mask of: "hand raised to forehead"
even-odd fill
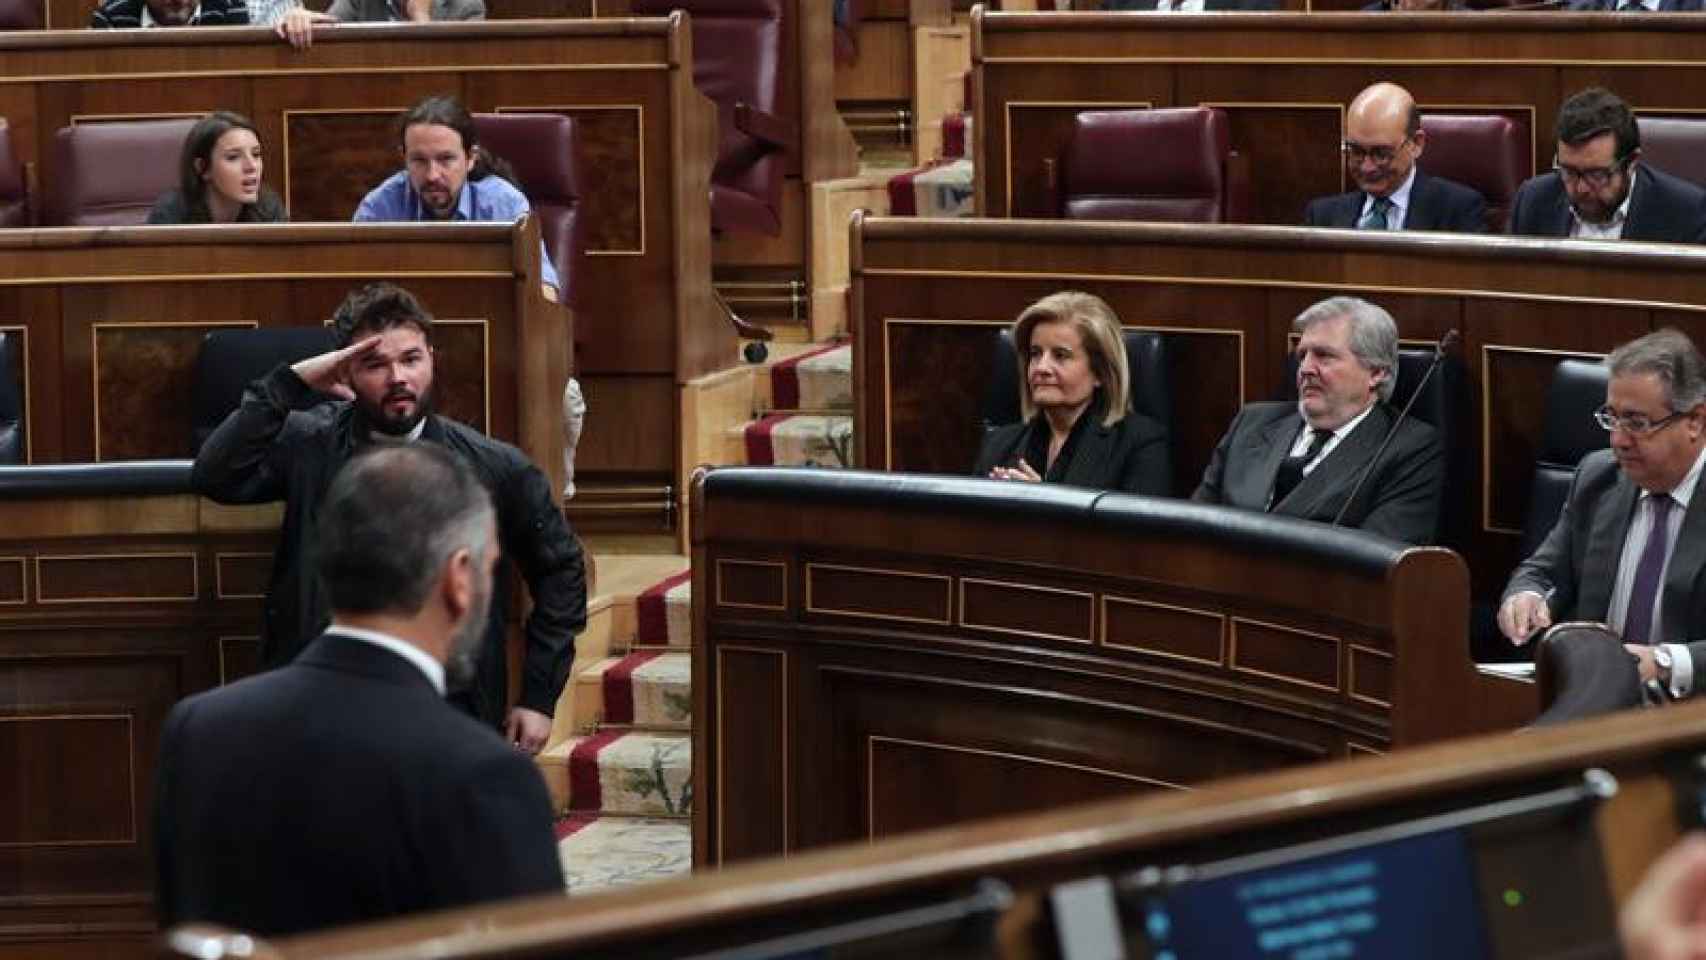
[[[293,365],[292,370],[312,389],[344,400],[353,399],[355,395],[349,383],[349,369],[351,363],[376,349],[383,339],[380,335],[372,335],[343,348],[305,359]]]

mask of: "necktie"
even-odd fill
[[[1389,230],[1389,222],[1388,215],[1393,206],[1392,201],[1386,197],[1375,197],[1369,211],[1359,222],[1357,226],[1358,230]]]
[[[1301,455],[1289,456],[1283,460],[1276,475],[1272,497],[1269,506],[1270,511],[1277,506],[1296,488],[1303,478],[1305,467],[1317,457],[1333,434],[1331,430],[1314,428],[1308,447]]]
[[[1648,498],[1652,508],[1652,524],[1640,555],[1624,621],[1623,638],[1626,643],[1644,644],[1648,642],[1658,592],[1662,587],[1660,580],[1668,548],[1668,512],[1674,501],[1667,495],[1653,495]]]

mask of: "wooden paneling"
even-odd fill
[[[196,557],[193,553],[105,553],[78,555],[45,555],[36,557],[37,602],[44,603],[106,602],[125,603],[192,601],[199,596]]]
[[[12,789],[0,793],[0,850],[138,843],[141,823],[134,796],[133,733],[129,716],[71,715],[0,717],[0,763],[14,772]]]
[[[1653,23],[1544,11],[1484,17],[1397,14],[1369,17],[1358,13],[1214,14],[1157,19],[1123,14],[985,12],[973,17],[974,62],[979,74],[975,154],[980,212],[995,216],[1037,216],[1045,164],[1059,156],[1073,112],[1105,106],[1220,106],[1230,114],[1233,147],[1251,158],[1256,223],[1298,224],[1308,199],[1344,189],[1340,157],[1341,111],[1360,90],[1378,80],[1408,87],[1425,113],[1498,113],[1515,118],[1533,149],[1529,172],[1550,166],[1556,106],[1568,95],[1594,84],[1616,90],[1639,110],[1706,109],[1695,56],[1705,26],[1677,16]]]
[[[718,650],[718,702],[743,704],[741,710],[724,714],[719,729],[717,782],[725,787],[713,797],[711,810],[721,826],[718,834],[730,849],[758,856],[779,855],[787,850],[791,792],[797,788],[789,774],[789,751],[788,656],[787,651],[730,645]],[[694,810],[703,809],[703,799],[694,803]]]
[[[1427,346],[1455,328],[1466,377],[1462,419],[1452,427],[1466,466],[1461,488],[1448,493],[1468,528],[1449,545],[1466,555],[1479,596],[1498,591],[1514,565],[1539,436],[1545,424],[1544,393],[1556,363],[1568,357],[1595,357],[1650,330],[1669,324],[1706,334],[1706,297],[1691,279],[1706,263],[1706,255],[1675,247],[1482,237],[1374,236],[1284,228],[1091,224],[1035,221],[931,221],[865,218],[857,229],[854,262],[855,343],[862,465],[905,472],[966,473],[977,450],[979,413],[996,325],[1049,291],[1078,288],[1104,297],[1128,327],[1161,330],[1167,338],[1175,414],[1172,429],[1175,496],[1189,496],[1241,403],[1281,396],[1293,317],[1329,295],[1349,294],[1369,299],[1393,313],[1405,344]]]
[[[772,816],[787,807],[787,852],[1130,791],[1200,784],[1218,777],[1516,725],[1536,709],[1532,686],[1477,674],[1463,645],[1438,641],[1467,631],[1468,575],[1457,555],[1437,548],[1396,549],[1375,563],[1363,537],[1298,521],[1272,521],[1289,531],[1284,543],[1231,534],[1224,508],[1021,484],[997,499],[983,480],[753,468],[710,471],[692,490],[695,589],[713,592],[714,601],[696,609],[694,674],[709,690],[695,712],[696,795],[716,814],[695,819],[696,863],[718,863],[774,853]],[[728,602],[731,589],[746,601],[780,599],[787,571],[803,569],[803,606]],[[784,749],[785,784],[754,758],[748,739]],[[954,783],[945,795],[920,798],[921,784]],[[757,650],[788,668],[754,667]],[[778,698],[785,703],[785,732],[776,733]]]

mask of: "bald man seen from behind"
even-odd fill
[[[1314,198],[1305,210],[1305,226],[1371,230],[1415,230],[1481,233],[1487,230],[1484,199],[1477,191],[1458,183],[1426,174],[1418,164],[1427,144],[1414,98],[1402,86],[1380,82],[1360,92],[1347,111],[1342,149],[1347,177],[1358,188],[1343,194]]]

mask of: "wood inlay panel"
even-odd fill
[[[15,605],[27,603],[28,598],[26,579],[27,561],[22,557],[0,557],[0,605]]]
[[[948,625],[952,616],[950,577],[904,571],[808,563],[805,568],[807,612],[857,616]]]
[[[1350,648],[1350,692],[1353,697],[1371,702],[1382,707],[1390,707],[1392,698],[1394,661],[1390,654],[1353,644]]]
[[[1103,643],[1108,646],[1132,649],[1219,666],[1225,663],[1226,618],[1221,614],[1106,595],[1103,599]]]
[[[1262,171],[1262,189],[1252,189],[1251,222],[1277,224],[1302,224],[1306,204],[1315,197],[1336,194],[1345,189],[1339,144],[1342,138],[1342,107],[1336,104],[1240,104],[1223,106],[1228,116],[1232,148],[1248,158],[1250,169]]]
[[[260,598],[265,596],[270,580],[273,558],[271,553],[220,553],[215,557],[216,595],[221,599]]]
[[[716,789],[714,795],[719,861],[724,850],[740,851],[740,858],[780,855],[789,848],[787,828],[789,806],[788,731],[791,721],[787,704],[788,656],[782,651],[725,644],[717,650]],[[740,704],[739,710],[724,709],[729,704]]]
[[[392,109],[285,110],[285,197],[294,221],[350,221],[363,196],[401,168],[395,120],[405,107],[401,104]],[[300,189],[299,184],[312,184],[312,189]]]
[[[194,601],[199,594],[195,555],[190,553],[162,553],[156,554],[69,556],[40,556],[36,563],[38,599],[40,603]]]
[[[8,771],[6,786],[0,789],[0,848],[133,843],[137,840],[134,799],[133,742],[131,719],[123,715],[67,715],[0,717],[0,767]]]
[[[572,117],[576,123],[581,165],[577,168],[583,205],[585,250],[589,254],[639,254],[645,252],[644,212],[645,180],[642,168],[644,111],[639,105],[577,106],[565,108],[505,108],[505,112],[556,112]]]
[[[192,411],[188,399],[192,394],[194,365],[204,337],[213,329],[251,324],[96,324],[92,325],[96,415],[95,430],[96,459],[106,461],[183,457],[188,454]]]
[[[787,610],[787,564],[780,562],[719,559],[716,564],[717,585],[716,602],[718,606],[783,611]]]
[[[947,325],[886,320],[888,368],[887,381],[891,386],[889,431],[892,438],[890,470],[963,474],[973,467],[981,445],[980,406],[989,379],[990,361],[1000,329],[1005,323]],[[926,432],[917,429],[920,424],[942,425],[943,429]]]
[[[1046,757],[871,735],[867,740],[870,793],[868,836],[872,839],[962,823],[995,815],[992,806],[1001,807],[999,784],[1017,782],[1031,784],[1024,802],[1013,805],[1009,813],[1055,808],[1162,788],[1184,789],[1118,771],[1058,761]],[[943,784],[956,784],[957,789],[942,789]]]
[[[966,578],[960,582],[960,619],[963,626],[1026,636],[1089,643],[1094,641],[1094,597],[1090,592],[1059,589],[1023,584]]]
[[[1339,655],[1340,643],[1336,638],[1242,618],[1234,617],[1232,621],[1232,667],[1239,672],[1265,676],[1326,690],[1338,690],[1340,686]]]
[[[221,684],[231,683],[260,671],[261,641],[259,636],[222,636],[218,638],[219,680]]]
[[[488,375],[488,323],[483,319],[444,319],[435,323],[433,331],[436,405],[439,412],[483,432],[489,432],[490,386]]]

